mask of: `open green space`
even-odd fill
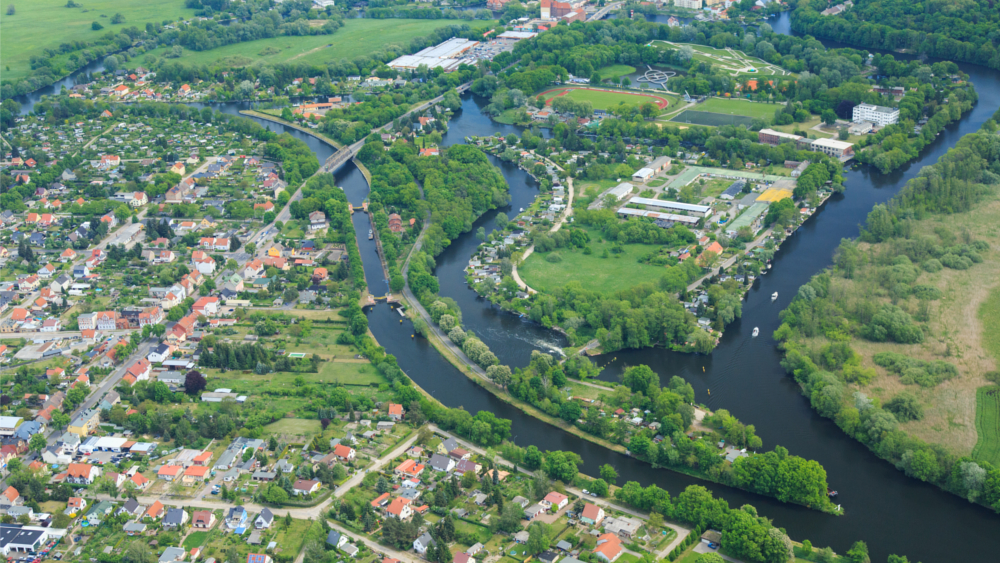
[[[597,90],[578,88],[558,88],[540,94],[547,101],[558,96],[566,96],[576,101],[589,101],[595,109],[607,110],[618,106],[623,103],[627,104],[654,103],[665,109],[676,102],[676,97],[664,94],[649,95],[629,92],[620,92],[604,90]]]
[[[320,420],[314,420],[295,418],[283,418],[264,427],[265,432],[270,434],[302,435],[304,436],[318,433],[322,430]]]
[[[597,71],[603,81],[604,80],[621,77],[635,72],[637,68],[627,65],[616,64],[603,67]]]
[[[184,539],[183,546],[187,549],[192,549],[203,545],[208,537],[210,532],[206,531],[193,531]]]
[[[67,0],[31,0],[27,2],[9,2],[3,5],[3,15],[0,19],[0,49],[3,65],[2,80],[19,80],[30,72],[30,56],[44,57],[43,49],[58,49],[60,44],[78,41],[92,41],[109,32],[117,34],[122,28],[134,26],[141,28],[148,22],[161,22],[194,16],[196,10],[185,8],[185,0],[158,0],[154,2],[147,0],[81,0],[79,8],[66,8]],[[125,19],[124,24],[112,25],[109,19],[117,13],[121,13]],[[92,30],[92,24],[95,20],[105,28],[98,31]],[[15,15],[6,15],[7,5],[15,6]]]
[[[621,254],[610,253],[614,243],[602,240],[600,232],[587,229],[591,239],[589,246],[593,253],[585,255],[582,249],[571,249],[563,248],[547,253],[534,252],[518,269],[519,275],[525,283],[537,291],[548,293],[564,285],[570,280],[579,281],[585,289],[608,293],[625,289],[644,283],[656,283],[665,272],[664,268],[638,262],[639,258],[658,251],[661,246],[640,244],[625,244]],[[549,262],[549,256],[557,254],[563,259],[558,262]],[[610,255],[605,258],[601,258],[605,251]]]
[[[989,462],[995,466],[1000,464],[1000,387],[996,386],[978,388],[976,399],[976,428],[978,436],[978,440],[972,452],[973,459]]]
[[[748,55],[738,50],[717,49],[709,46],[694,44],[673,43],[657,40],[650,44],[661,48],[678,49],[686,45],[693,50],[693,59],[700,62],[710,63],[726,71],[731,75],[741,77],[770,76],[793,76],[793,74],[754,56]]]
[[[756,102],[740,99],[710,98],[707,100],[694,106],[694,110],[702,112],[721,113],[719,114],[742,116],[772,120],[777,109],[781,109],[779,105]]]
[[[272,64],[286,62],[318,64],[365,55],[393,44],[406,44],[415,38],[424,36],[436,29],[453,24],[456,20],[376,19],[349,19],[344,21],[344,26],[332,35],[302,36],[284,36],[240,43],[200,52],[184,50],[183,55],[174,61],[189,65],[208,65],[224,60],[227,65],[235,67],[248,66],[259,61]],[[132,67],[147,64],[147,60],[152,57],[162,58],[167,49],[163,46],[129,62]]]

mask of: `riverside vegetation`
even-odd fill
[[[785,354],[782,365],[798,382],[816,410],[905,473],[1000,511],[1000,469],[996,455],[996,410],[984,394],[977,403],[977,391],[997,393],[996,344],[988,335],[995,331],[996,315],[980,316],[985,329],[973,320],[977,309],[987,312],[993,299],[985,296],[996,279],[996,253],[990,240],[995,236],[996,187],[1000,182],[1000,139],[997,113],[977,132],[966,136],[934,165],[925,168],[887,205],[877,205],[869,214],[859,240],[843,240],[832,266],[802,287],[782,317],[783,323],[775,333]]]

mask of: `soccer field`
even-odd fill
[[[0,21],[0,60],[3,80],[18,80],[25,77],[30,71],[30,56],[43,56],[44,49],[58,49],[60,44],[78,41],[93,41],[109,32],[116,34],[123,28],[134,26],[142,28],[149,22],[161,22],[192,17],[197,10],[185,8],[185,0],[80,0],[81,7],[67,8],[67,0],[31,0],[5,3]],[[125,23],[113,25],[109,19],[119,12],[125,17]],[[6,15],[7,5],[15,5],[15,15]],[[105,28],[98,31],[92,30],[92,24],[95,20]],[[56,57],[53,62],[60,63],[63,57]]]
[[[690,110],[685,110],[669,120],[672,122],[707,126],[736,125],[744,125],[749,126],[752,122],[752,118],[738,115],[732,115],[709,112]]]
[[[647,102],[656,104],[662,111],[677,101],[676,97],[664,94],[647,94],[583,88],[566,87],[549,90],[538,94],[547,102],[556,97],[567,96],[576,101],[590,101],[594,109],[604,110],[616,107],[622,103],[631,104],[645,103]]]

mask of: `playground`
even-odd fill
[[[693,51],[693,57],[696,61],[710,63],[715,66],[735,77],[766,76],[794,76],[794,74],[770,63],[732,48],[720,49],[702,45],[681,43],[674,43],[667,41],[657,40],[652,42],[648,45],[664,48],[678,49],[685,46],[690,47]]]
[[[653,103],[661,110],[665,110],[678,101],[675,97],[667,95],[620,91],[580,87],[562,87],[541,92],[538,96],[542,97],[548,106],[553,98],[567,96],[578,102],[589,101],[594,109],[603,110],[611,109],[623,103],[628,104]]]

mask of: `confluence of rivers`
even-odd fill
[[[619,472],[620,482],[655,483],[675,496],[690,484],[702,485],[729,502],[731,508],[750,503],[795,539],[845,552],[855,540],[867,541],[872,561],[881,562],[894,552],[924,563],[988,560],[1000,551],[1000,515],[918,480],[909,478],[814,412],[794,382],[779,365],[781,355],[770,335],[780,325],[778,314],[810,277],[829,265],[840,239],[854,237],[873,205],[888,201],[924,166],[932,164],[966,134],[977,131],[1000,105],[1000,71],[960,63],[979,93],[979,103],[970,113],[951,125],[908,166],[887,175],[863,166],[846,172],[846,193],[834,196],[789,238],[775,255],[771,272],[754,283],[743,306],[743,318],[730,325],[712,355],[680,354],[661,349],[625,350],[595,360],[606,367],[599,378],[613,382],[627,365],[647,364],[665,381],[677,374],[695,387],[697,401],[714,409],[725,408],[746,424],[754,424],[767,449],[780,444],[794,454],[822,463],[846,513],[838,517],[661,469],[604,448],[557,429],[518,410],[468,379],[422,338],[410,338],[414,327],[383,303],[367,309],[370,329],[407,375],[445,405],[475,412],[486,410],[512,420],[512,435],[517,445],[578,452],[584,460],[583,473],[596,475],[601,464],[610,463]],[[532,350],[556,352],[564,343],[558,334],[499,310],[466,286],[463,270],[478,243],[474,233],[481,225],[490,233],[497,213],[515,214],[519,208],[527,208],[539,190],[526,172],[492,157],[510,186],[511,204],[485,214],[436,259],[441,295],[455,299],[461,307],[465,326],[483,340],[503,363],[517,368],[527,365]],[[496,123],[480,111],[487,101],[466,93],[462,109],[451,119],[443,145],[462,143],[467,135],[518,134],[522,129]],[[373,295],[388,289],[373,241],[357,235],[366,277]],[[370,189],[361,172],[350,163],[335,174],[352,204],[359,205]],[[27,114],[42,95],[72,87],[80,76],[102,70],[101,63],[93,63],[52,86],[18,99]],[[290,133],[307,143],[322,163],[335,149],[311,136],[276,123],[256,120],[273,131]],[[234,114],[250,106],[243,103],[190,104]],[[776,33],[791,34],[789,13],[769,22]],[[366,213],[352,215],[356,233],[365,234],[371,227]],[[754,326],[761,328],[761,338],[749,338]],[[772,303],[769,296],[777,290],[780,299]],[[830,47],[844,46],[824,41]]]

